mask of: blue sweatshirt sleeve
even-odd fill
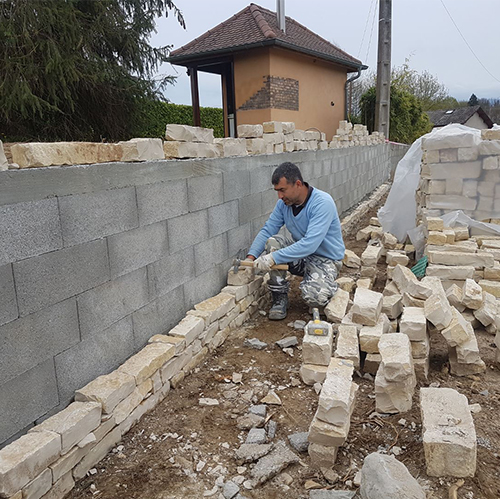
[[[263,252],[268,238],[274,235],[276,235],[284,224],[283,206],[284,206],[283,202],[280,199],[276,204],[274,209],[263,227],[259,232],[253,242],[248,253],[256,258]]]
[[[273,252],[273,259],[277,264],[291,262],[295,260],[304,258],[314,253],[322,243],[331,225],[336,213],[333,202],[326,199],[322,199],[310,207],[308,226],[304,236],[293,244],[285,248]]]

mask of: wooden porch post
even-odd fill
[[[197,67],[190,67],[188,70],[188,75],[190,76],[191,88],[192,105],[193,113],[193,122],[194,126],[201,126],[200,110],[199,95],[198,80]]]

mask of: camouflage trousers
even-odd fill
[[[303,298],[308,305],[312,307],[325,306],[336,292],[338,288],[336,281],[339,272],[342,266],[342,261],[335,261],[328,258],[313,254],[302,259],[288,263],[290,273],[294,275],[303,276],[303,279],[299,287]],[[289,287],[289,282],[286,278],[286,271],[275,270],[271,270],[268,286],[271,291],[282,293],[288,293]],[[277,250],[291,245],[295,242],[289,236],[276,235],[269,238],[266,243],[265,249],[265,253],[270,253]]]

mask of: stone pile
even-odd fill
[[[376,410],[382,413],[388,413],[392,414],[405,412],[410,410],[412,406],[412,398],[416,384],[416,378],[414,369],[410,342],[408,336],[402,333],[390,333],[382,336],[379,342],[379,347],[381,359],[380,365],[377,371],[375,382]]]
[[[182,380],[214,350],[226,340],[232,329],[239,327],[254,313],[266,303],[267,293],[262,277],[254,277],[249,269],[234,274],[231,269],[228,275],[228,285],[217,295],[198,304],[172,329],[165,334],[155,335],[149,340],[149,344],[111,373],[97,378],[75,393],[75,401],[66,408],[33,428],[26,434],[0,450],[0,497],[56,497],[63,497],[74,487],[75,481],[82,478],[121,440],[122,436],[145,414],[165,398],[171,389],[178,387]]]
[[[374,132],[370,135],[365,125],[357,124],[353,124],[344,120],[339,122],[339,127],[328,146],[331,148],[341,148],[357,146],[362,146],[380,144],[386,142],[383,133],[378,132]]]
[[[332,358],[327,368],[326,377],[320,394],[317,411],[310,425],[308,438],[309,442],[308,452],[313,466],[319,468],[330,468],[334,465],[339,447],[345,443],[350,427],[350,420],[354,407],[355,399],[358,387],[352,380],[354,368],[353,363],[345,359]]]
[[[500,219],[500,129],[481,130],[481,141],[476,137],[477,129],[445,136],[428,136],[422,140],[423,155],[421,169],[421,181],[416,196],[418,217],[439,216],[452,210],[461,210],[476,220],[499,223]]]

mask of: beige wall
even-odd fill
[[[247,110],[237,112],[237,124],[260,123],[271,120],[282,121],[294,121],[297,129],[317,128],[326,133],[328,141],[335,134],[339,121],[344,119],[344,87],[347,76],[347,70],[335,64],[295,52],[273,47],[260,50],[252,50],[245,54],[235,56],[234,63],[236,105],[237,109],[242,105],[264,85],[263,77],[269,75],[284,78],[291,78],[299,81],[299,111],[280,109]],[[336,104],[331,106],[332,101]]]

